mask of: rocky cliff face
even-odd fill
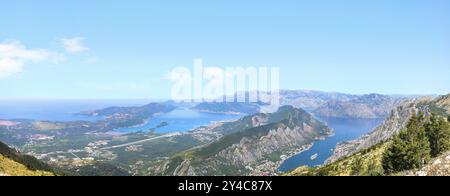
[[[268,118],[275,122],[264,125],[251,128],[225,136],[211,144],[193,151],[186,152],[181,156],[174,157],[163,164],[164,165],[158,173],[168,175],[201,175],[261,175],[265,172],[275,171],[277,167],[275,162],[280,161],[282,155],[308,144],[321,137],[331,134],[331,130],[324,124],[312,118],[312,116],[302,110],[291,107],[282,107],[278,112],[271,114]]]
[[[296,90],[281,90],[280,93],[280,103],[283,105],[289,105],[304,109],[310,112],[314,110],[332,100],[347,101],[355,99],[359,96],[341,93],[322,92],[318,91]]]
[[[408,121],[412,114],[417,112],[422,111],[426,113],[430,111],[431,106],[435,104],[435,102],[432,98],[427,97],[404,102],[399,106],[394,109],[384,123],[375,129],[370,133],[356,140],[346,142],[339,144],[334,151],[334,154],[327,161],[327,163],[330,163],[351,155],[359,151],[367,149],[375,145],[387,140],[404,129]]]
[[[444,95],[446,96],[442,96],[438,98],[437,97],[436,104],[436,105],[446,110],[449,115],[450,113],[450,95]]]

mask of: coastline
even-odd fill
[[[282,159],[276,162],[277,167],[277,171],[276,171],[278,174],[285,173],[279,170],[279,169],[284,162],[289,159],[297,155],[307,151],[311,149],[314,145],[317,140],[315,140],[315,141],[309,144],[304,145],[301,147],[295,149],[288,152],[287,153]]]

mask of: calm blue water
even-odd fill
[[[315,142],[313,147],[306,151],[292,157],[286,160],[279,168],[280,171],[285,172],[292,170],[300,166],[306,165],[312,167],[321,165],[332,155],[332,151],[338,143],[359,138],[361,136],[371,131],[376,127],[382,123],[385,119],[350,119],[328,118],[322,118],[323,122],[327,122],[328,126],[334,129],[336,135],[332,137],[327,138],[324,140]],[[316,155],[314,154],[318,154],[317,159],[311,161],[311,156]]]
[[[168,113],[153,117],[150,121],[143,125],[134,127],[122,128],[115,130],[122,133],[129,133],[143,131],[148,131],[151,129],[155,128],[162,123],[166,123],[169,125],[156,129],[156,132],[161,133],[180,132],[189,131],[198,127],[203,126],[209,125],[215,122],[227,120],[236,120],[243,116],[239,115],[233,115],[217,114],[200,112],[187,109],[179,109]]]
[[[101,117],[94,117],[78,115],[75,115],[75,113],[88,110],[100,109],[112,106],[135,106],[147,103],[146,101],[142,100],[131,101],[97,100],[93,101],[81,100],[42,100],[38,101],[24,100],[19,101],[5,100],[0,100],[0,119],[31,119],[36,120],[59,121],[63,122],[72,121],[95,121],[101,119]]]

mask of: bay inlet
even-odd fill
[[[287,172],[297,168],[301,166],[305,166],[314,167],[324,164],[327,159],[333,154],[334,149],[338,143],[342,142],[356,139],[370,132],[384,121],[384,119],[359,119],[337,118],[330,118],[322,117],[321,120],[327,123],[329,127],[333,129],[335,134],[334,136],[328,137],[323,140],[316,141],[313,146],[309,149],[291,157],[287,159],[283,162],[279,168],[279,171],[283,172]]]

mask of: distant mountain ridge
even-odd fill
[[[205,103],[200,103],[191,109],[197,110],[203,112],[217,113],[228,114],[247,114],[249,115],[254,114],[260,112],[260,105],[257,103],[250,103],[228,102],[224,102],[220,103],[212,102],[203,102]]]
[[[367,95],[359,96],[357,98],[349,100],[334,100],[330,101],[311,112],[318,116],[334,117],[341,118],[368,118],[366,119],[375,118],[384,118],[388,116],[391,110],[401,103],[402,99],[398,99],[383,95],[377,94],[371,94]]]
[[[150,116],[156,113],[169,112],[175,109],[175,106],[171,105],[172,104],[160,103],[150,103],[142,106],[126,107],[110,107],[98,110],[96,110],[80,112],[81,115],[98,116],[111,116],[124,115],[145,116]]]
[[[280,104],[282,106],[288,105],[303,109],[317,116],[343,118],[384,118],[388,116],[391,110],[400,104],[406,98],[399,96],[392,96],[377,94],[355,95],[340,93],[315,91],[297,90],[281,90],[279,94]],[[234,113],[253,114],[263,110],[264,104],[268,104],[272,98],[271,95],[267,95],[266,93],[259,93],[260,102],[256,103],[242,103],[238,102],[226,103],[215,102],[211,103],[200,103],[192,108],[194,109],[202,111],[218,113]],[[248,91],[245,95],[251,94]]]
[[[312,111],[325,104],[330,101],[335,100],[346,101],[354,99],[358,97],[357,95],[353,95],[349,94],[333,92],[327,92],[307,90],[280,90],[280,101],[281,105],[291,105],[295,107],[304,109],[311,112]],[[262,99],[268,99],[267,97]]]

